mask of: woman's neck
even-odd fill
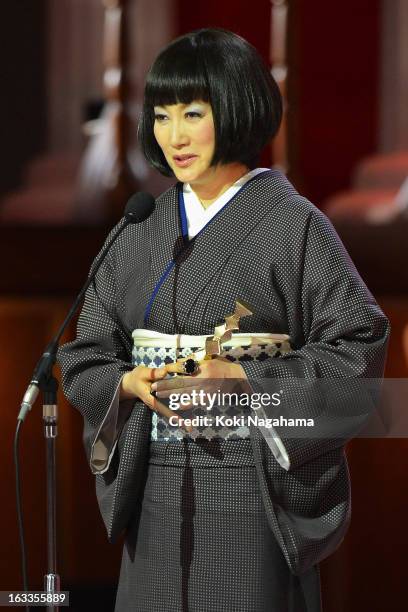
[[[230,187],[241,177],[248,173],[249,168],[243,164],[239,163],[236,163],[223,166],[217,166],[214,170],[214,174],[209,181],[204,184],[189,184],[205,209],[209,207],[214,202]]]

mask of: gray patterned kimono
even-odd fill
[[[99,470],[93,465],[98,500],[109,538],[112,542],[138,514],[145,480],[152,412],[140,402],[126,401],[117,406],[112,400],[123,373],[131,369],[131,334],[134,329],[146,327],[163,333],[211,334],[227,313],[233,312],[237,296],[254,306],[255,315],[242,319],[241,331],[285,333],[290,335],[293,351],[279,358],[241,363],[251,381],[278,378],[289,382],[297,380],[382,378],[389,329],[387,320],[359,276],[328,219],[307,200],[278,171],[268,171],[258,175],[248,182],[183,251],[176,185],[158,198],[155,212],[142,224],[128,226],[117,240],[88,291],[79,321],[77,339],[61,348],[59,354],[65,394],[84,417],[84,445],[91,462],[93,443],[102,423],[108,423],[113,445],[108,450],[111,458]],[[269,524],[292,572],[300,575],[333,552],[343,539],[350,517],[349,477],[343,444],[355,433],[355,427],[344,425],[341,432],[331,431],[323,438],[283,439],[289,456],[289,465],[284,468],[274,456],[257,426],[251,427],[251,441],[260,486]],[[178,260],[154,297],[148,319],[144,320],[145,311],[155,286],[173,257]],[[304,398],[301,409],[304,415],[314,412],[313,402]],[[290,412],[296,412],[296,401]]]

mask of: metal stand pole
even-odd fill
[[[58,409],[56,403],[44,403],[43,408],[43,413],[44,433],[46,441],[46,459],[47,481],[47,541],[48,563],[48,572],[44,577],[44,590],[48,595],[60,592],[60,577],[57,573],[56,518],[56,456],[55,452],[56,448],[56,438],[58,433],[57,426]],[[60,607],[50,603],[46,608],[57,612]],[[46,392],[44,401],[49,401],[50,397],[56,397],[52,391],[49,397]],[[54,378],[54,391],[56,391],[57,382]]]
[[[43,412],[43,419],[45,431],[47,460],[47,528],[48,572],[44,578],[44,589],[47,594],[60,593],[60,578],[56,570],[56,478],[55,439],[57,435],[57,397],[58,383],[53,374],[53,367],[55,363],[59,342],[68,324],[71,320],[110,248],[121,232],[131,223],[139,223],[147,219],[154,209],[156,203],[152,195],[144,193],[140,193],[130,199],[126,208],[124,220],[112,234],[92,266],[89,276],[54,338],[48,345],[36,366],[30,383],[27,388],[22,401],[18,418],[19,423],[17,427],[15,449],[18,448],[18,435],[21,424],[34,403],[40,390],[44,393]],[[20,540],[22,549],[22,564],[24,585],[28,584],[26,568],[24,536],[21,511],[19,517]],[[17,508],[21,509],[18,473],[18,453],[16,449],[15,453],[16,460]],[[57,611],[59,607],[52,604],[46,607]]]

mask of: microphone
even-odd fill
[[[124,216],[128,223],[137,223],[142,222],[150,216],[154,210],[155,206],[155,199],[151,194],[144,192],[138,192],[130,197],[126,205]]]
[[[126,205],[124,215],[124,221],[118,226],[94,263],[87,279],[56,335],[46,348],[42,356],[35,367],[33,375],[22,400],[18,420],[23,421],[27,413],[32,407],[38,395],[40,389],[44,390],[45,396],[45,404],[55,404],[56,385],[51,384],[52,369],[55,362],[60,339],[76,311],[86,291],[96,275],[111,246],[128,225],[145,221],[153,212],[155,208],[155,199],[151,194],[144,192],[138,192],[130,197]]]

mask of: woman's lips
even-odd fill
[[[189,156],[181,156],[173,157],[174,163],[179,167],[186,167],[190,165],[194,162],[197,157],[196,155],[193,155]]]

